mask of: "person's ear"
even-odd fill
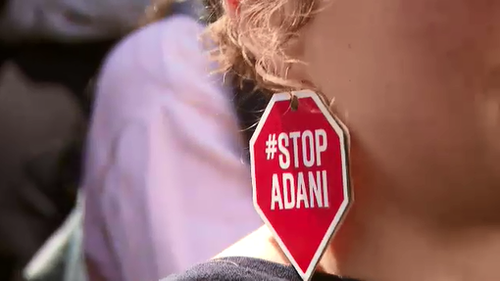
[[[229,9],[230,15],[232,16],[237,15],[239,10],[240,0],[225,0],[226,4]]]

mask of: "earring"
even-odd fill
[[[318,94],[307,89],[290,93],[275,94],[271,99],[250,141],[250,154],[254,207],[272,233],[278,244],[299,274],[305,281],[310,279],[331,238],[339,227],[352,201],[349,178],[348,163],[348,133],[343,124],[333,116]]]

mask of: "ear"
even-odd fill
[[[237,15],[239,10],[240,0],[225,0],[226,4],[229,9],[229,11],[232,16]]]

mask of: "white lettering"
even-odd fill
[[[323,187],[323,198],[324,206],[325,208],[329,208],[329,198],[328,191],[327,174],[325,170],[322,171]]]
[[[281,168],[281,169],[285,170],[289,168],[290,166],[290,156],[289,151],[287,147],[289,146],[289,141],[288,134],[286,133],[280,133],[278,137],[278,148],[280,152],[279,159],[279,164]]]
[[[296,209],[300,209],[301,207],[301,203],[303,202],[305,208],[309,208],[309,204],[306,190],[306,186],[303,173],[299,172],[297,178],[298,176],[297,183],[297,196]]]
[[[321,153],[327,150],[327,135],[324,129],[317,129],[319,130],[315,130],[315,138],[316,158],[316,164],[319,168],[322,164],[321,159]]]
[[[302,153],[304,166],[308,167],[308,168],[313,166],[315,162],[314,155],[314,144],[313,135],[311,131],[307,130],[303,132],[301,141],[302,143]]]
[[[271,210],[283,210],[307,208],[329,208],[329,199],[327,171],[323,170],[320,171],[306,171],[293,173],[273,174],[272,178],[271,197]],[[328,149],[328,144],[326,131],[322,129],[313,130],[306,130],[302,132],[296,131],[287,133],[283,132],[278,135],[277,144],[279,152],[278,161],[281,169],[286,170],[293,166],[293,168],[311,168],[314,166],[320,167],[322,164],[322,153]]]
[[[273,174],[272,178],[271,205],[271,210],[275,210],[276,206],[276,202],[278,205],[279,210],[283,209],[283,201],[281,193],[281,191],[277,174]]]
[[[284,208],[287,209],[293,209],[295,206],[295,198],[296,194],[295,193],[294,178],[292,174],[290,173],[284,173],[283,176],[283,186],[284,204]]]
[[[288,134],[292,140],[293,145],[294,161],[294,167],[297,168],[299,167],[298,148],[298,139],[300,136],[300,132],[292,132]]]
[[[308,172],[310,197],[310,203],[311,208],[315,208],[315,197],[316,199],[316,203],[319,208],[323,207],[322,193],[321,190],[322,188],[320,175],[320,171],[316,171],[316,182],[314,176],[314,172],[309,171],[311,172]]]
[[[306,175],[303,171],[296,174],[288,173],[283,173],[280,178],[279,174],[273,174],[272,179],[271,202],[271,210],[283,210],[306,208],[329,208],[329,199],[327,179],[327,173],[326,169],[321,171],[309,171]]]

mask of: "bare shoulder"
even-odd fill
[[[160,281],[196,281],[207,280],[230,281],[250,281],[257,280],[280,281],[299,281],[298,275],[288,263],[284,257],[276,247],[273,242],[271,234],[266,227],[262,227],[257,230],[225,250],[209,261],[204,263],[199,264],[180,274],[174,274]]]
[[[273,238],[271,233],[266,226],[263,226],[258,229],[223,251],[215,257],[215,259],[227,257],[246,257],[260,259],[280,264],[287,265],[291,264],[280,249]]]
[[[300,276],[289,263],[285,256],[280,250],[267,227],[263,226],[222,252],[211,260],[207,262],[199,264],[180,274],[174,274],[160,281],[198,281],[207,280],[230,281],[252,281],[256,280],[277,281],[298,281],[302,280]],[[323,280],[344,280],[330,274],[328,278]],[[320,273],[325,277],[325,273]]]

